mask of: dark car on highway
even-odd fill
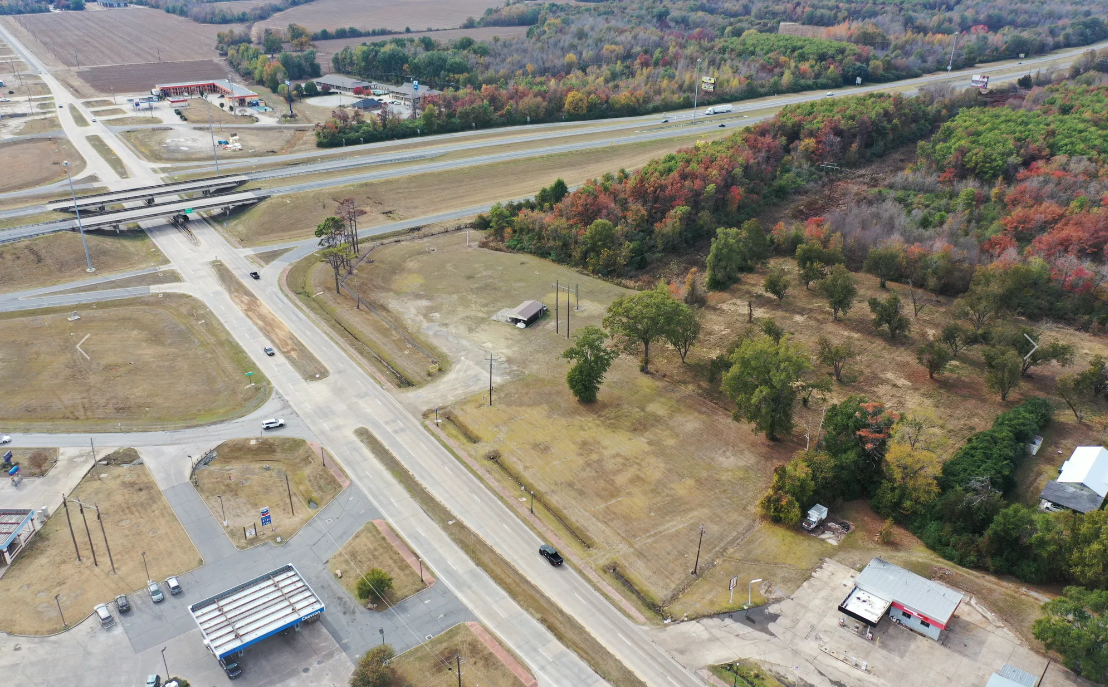
[[[260,276],[259,272],[255,271],[249,272],[249,276],[256,280],[260,280]]]
[[[540,547],[539,552],[544,558],[546,558],[551,565],[556,567],[562,565],[564,561],[558,552],[554,548],[545,544]]]

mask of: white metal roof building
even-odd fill
[[[275,634],[320,616],[325,610],[324,604],[294,567],[289,564],[189,606],[189,610],[200,628],[206,645],[218,659],[223,659]]]
[[[992,674],[985,687],[1035,687],[1040,679],[1036,676],[1026,672],[1009,664],[1005,664],[1000,670]]]
[[[1047,510],[1067,509],[1083,513],[1099,509],[1108,493],[1108,451],[1100,446],[1080,446],[1075,449],[1071,456],[1063,465],[1057,480],[1050,480],[1040,494],[1040,508]]]
[[[839,606],[840,611],[871,626],[876,626],[886,611],[893,620],[934,639],[938,639],[941,631],[946,629],[963,598],[961,593],[875,557],[858,576],[852,590]]]

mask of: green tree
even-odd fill
[[[1011,390],[1018,386],[1022,375],[1023,360],[1016,351],[1009,349],[1001,349],[991,347],[985,350],[984,358],[987,367],[986,378],[988,388],[999,393],[1002,401],[1006,401]]]
[[[1108,364],[1103,356],[1095,355],[1090,362],[1089,367],[1077,374],[1077,385],[1084,390],[1092,398],[1097,398],[1108,392]]]
[[[393,579],[384,571],[378,568],[371,568],[363,577],[358,580],[356,591],[360,600],[375,600],[379,601],[384,599],[386,594],[393,588]]]
[[[335,281],[336,294],[341,294],[339,278],[340,273],[350,262],[354,256],[353,250],[348,244],[343,244],[323,249],[319,254],[321,260],[328,263],[332,267]]]
[[[764,290],[774,296],[780,301],[785,297],[789,284],[786,270],[778,265],[769,270],[763,284]]]
[[[835,255],[816,242],[808,242],[798,246],[795,254],[798,270],[798,282],[803,283],[807,291],[812,282],[821,280],[826,274],[829,265],[842,260],[835,260]]]
[[[672,320],[664,335],[666,339],[680,355],[682,363],[686,362],[686,357],[691,347],[698,337],[700,332],[701,326],[699,319],[695,311],[682,303],[677,303],[678,307],[674,309]]]
[[[1027,326],[1016,329],[1005,329],[992,333],[991,342],[994,346],[1008,348],[1016,352],[1022,360],[1021,371],[1022,376],[1029,376],[1029,370],[1034,366],[1052,362],[1065,366],[1072,364],[1075,350],[1073,345],[1057,341],[1046,341],[1041,331]],[[1039,343],[1036,348],[1032,340]]]
[[[903,244],[891,243],[883,246],[871,248],[864,263],[864,270],[878,277],[880,288],[885,289],[887,281],[899,279],[906,271],[906,256]]]
[[[571,391],[579,401],[587,403],[594,402],[605,375],[614,359],[618,356],[618,352],[604,346],[609,336],[597,326],[588,326],[577,331],[575,344],[562,353],[562,357],[575,363],[567,373],[567,382]]]
[[[760,328],[762,333],[769,337],[776,343],[780,342],[787,332],[778,324],[774,318],[765,318],[761,320]]]
[[[841,311],[844,315],[849,312],[857,295],[857,289],[852,275],[844,265],[839,264],[833,267],[827,277],[820,282],[819,288],[827,299],[833,311],[833,319],[837,320],[838,315]]]
[[[361,658],[350,679],[350,687],[391,687],[396,681],[395,669],[390,666],[389,662],[395,655],[392,646],[384,643],[370,648]]]
[[[759,503],[759,509],[763,515],[772,521],[791,527],[798,523],[802,514],[802,508],[810,504],[815,488],[812,473],[801,452],[785,465],[775,468],[772,486]]]
[[[1066,587],[1063,596],[1047,602],[1042,607],[1044,615],[1035,621],[1032,627],[1033,635],[1049,649],[1062,655],[1065,666],[1081,676],[1101,684],[1108,683],[1108,634],[1108,591],[1087,589],[1080,587]]]
[[[660,283],[657,288],[617,298],[609,307],[603,323],[605,328],[621,339],[622,346],[627,350],[635,350],[641,346],[643,357],[641,370],[645,373],[649,373],[649,352],[651,343],[666,336],[686,306],[673,298],[664,283]]]
[[[1057,384],[1058,395],[1062,398],[1074,415],[1077,422],[1082,424],[1084,415],[1083,408],[1091,396],[1088,392],[1088,388],[1082,381],[1079,375],[1071,374],[1059,376]]]
[[[901,301],[898,295],[893,293],[883,300],[873,297],[868,300],[869,307],[874,316],[873,321],[874,327],[879,331],[884,327],[888,329],[889,338],[894,340],[910,330],[910,321],[901,311]]]
[[[841,382],[842,370],[846,363],[858,355],[852,343],[848,341],[838,344],[833,344],[826,336],[820,336],[817,342],[817,356],[820,364],[830,367],[836,382]]]
[[[719,228],[716,233],[716,237],[712,240],[710,251],[707,260],[707,287],[711,290],[723,290],[728,288],[739,281],[745,264],[740,245],[740,230],[735,228]]]
[[[263,35],[263,48],[264,52],[272,55],[278,53],[282,50],[282,39],[280,34],[270,29],[266,29]]]
[[[967,329],[957,322],[949,322],[941,331],[939,340],[949,348],[952,357],[956,358],[960,350],[970,345],[975,339]]]
[[[979,332],[1003,312],[1002,299],[998,289],[983,282],[976,282],[967,293],[956,301],[955,308],[955,317],[968,321],[973,327],[975,332]]]
[[[1091,587],[1108,587],[1108,548],[1105,544],[1108,540],[1108,511],[1095,510],[1074,519],[1072,531],[1072,549],[1069,562],[1069,574],[1073,580],[1083,585]]]
[[[925,343],[917,349],[917,359],[928,371],[930,379],[934,379],[936,374],[941,374],[952,359],[952,355],[948,348],[937,341],[932,340]]]
[[[769,440],[778,440],[781,435],[791,432],[793,424],[793,407],[798,396],[802,375],[812,367],[808,357],[787,335],[777,343],[767,336],[762,335],[743,341],[732,355],[732,366],[723,379],[722,388],[736,404],[735,417],[753,423],[756,431],[764,432]]]

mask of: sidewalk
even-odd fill
[[[13,487],[9,479],[0,480],[0,508],[24,508],[37,509],[47,507],[51,515],[61,504],[63,494],[69,494],[88,472],[93,463],[91,451],[87,448],[65,448],[59,449],[58,463],[43,477],[24,478],[19,487]],[[115,449],[110,447],[97,447],[96,455],[102,457]]]

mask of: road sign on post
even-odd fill
[[[730,597],[729,604],[733,602],[733,591],[737,585],[738,577],[736,576],[730,579],[729,585]]]
[[[269,526],[272,524],[272,520],[269,508],[267,507],[260,508],[261,526]]]

